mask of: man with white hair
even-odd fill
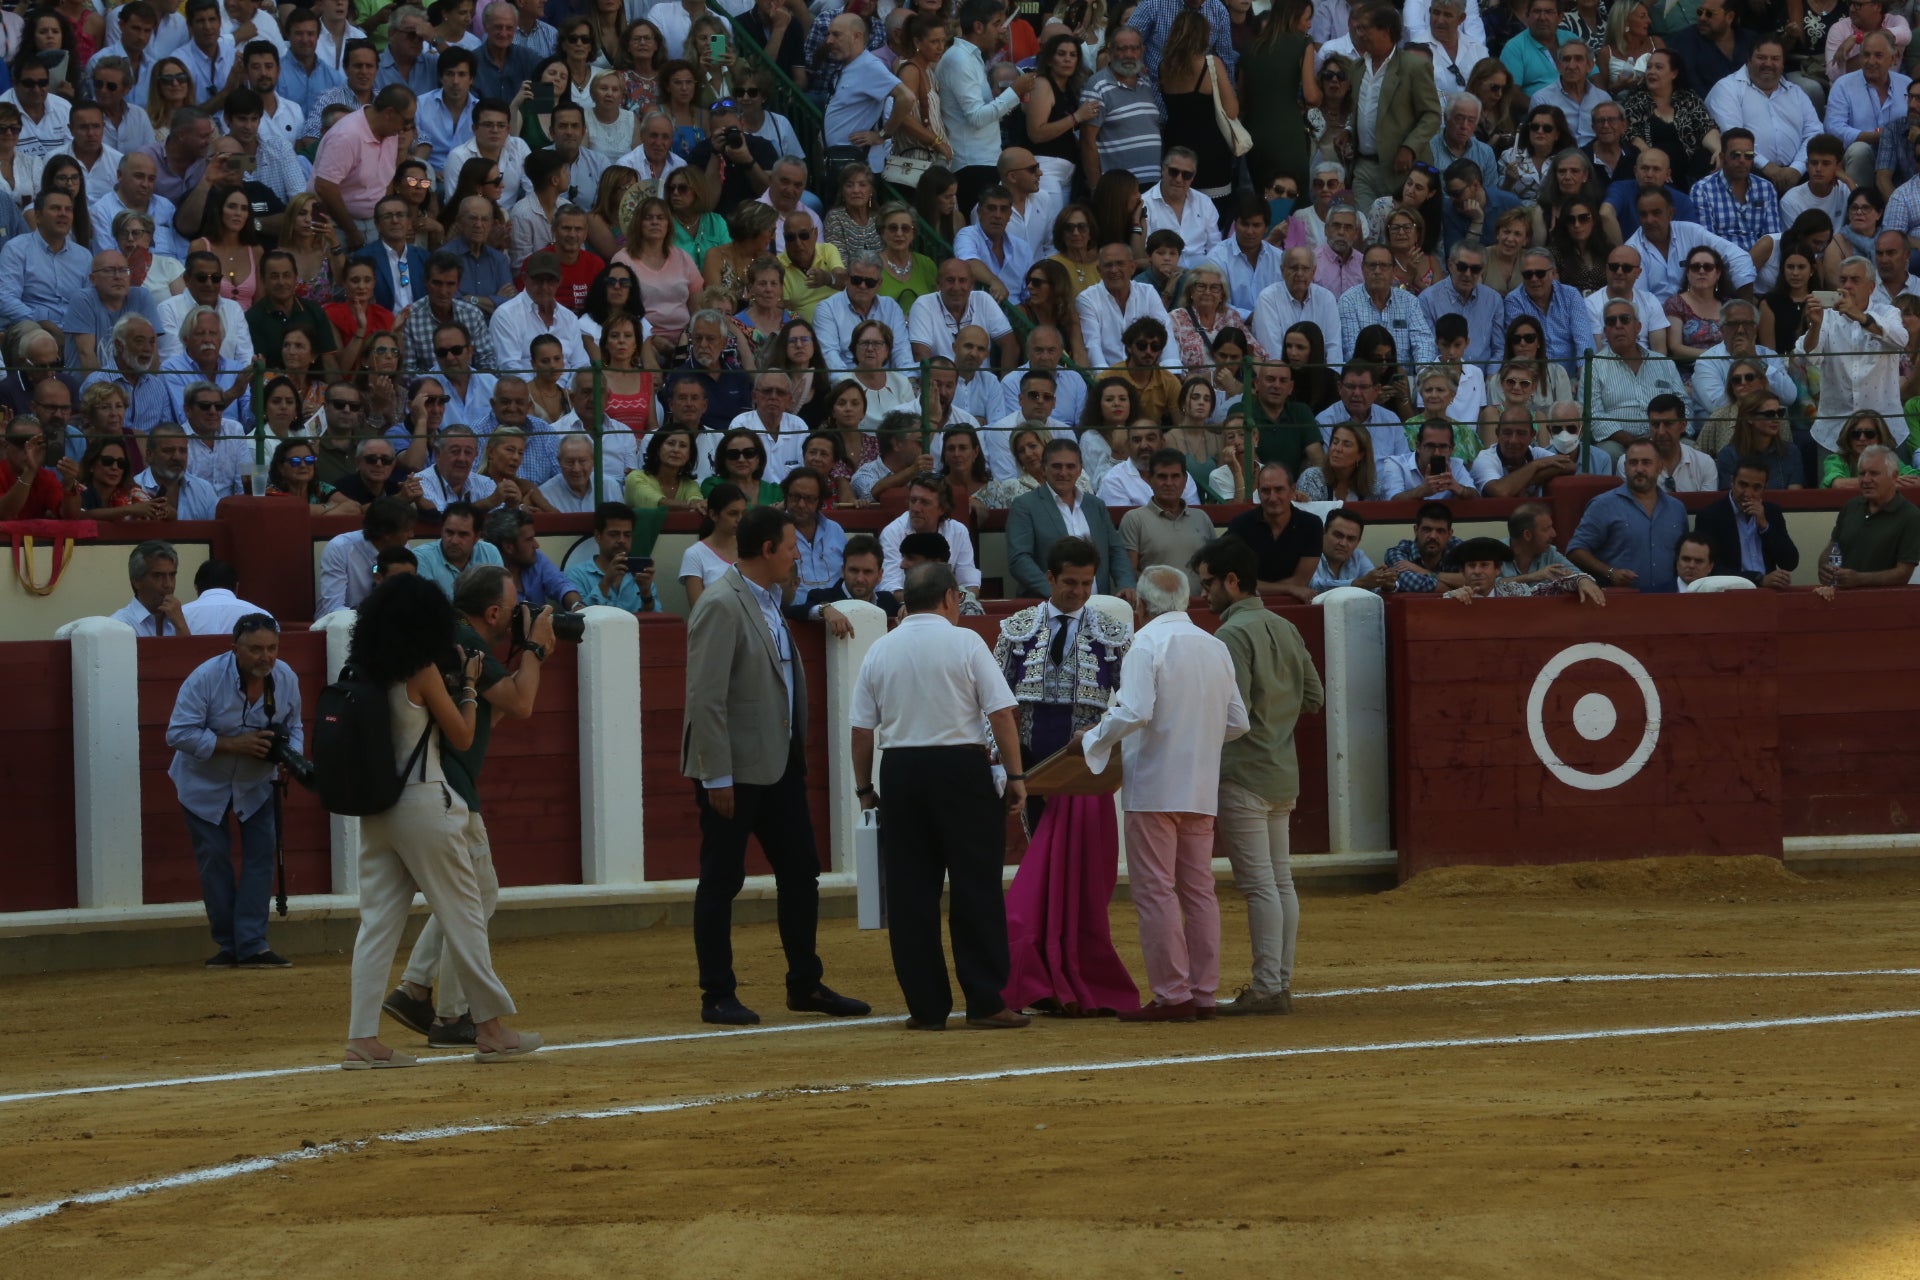
[[[169,406],[163,380],[154,376],[158,361],[155,326],[144,317],[128,315],[115,324],[109,345],[110,351],[101,369],[91,374],[81,385],[81,391],[99,381],[116,386],[125,394],[129,405],[125,426],[144,435],[160,422],[168,420]]]
[[[1642,273],[1640,252],[1628,245],[1619,245],[1609,252],[1605,265],[1607,284],[1585,296],[1593,334],[1592,345],[1597,349],[1602,345],[1603,309],[1608,302],[1616,299],[1631,302],[1642,326],[1642,337],[1649,349],[1660,354],[1666,354],[1670,323],[1660,302],[1639,285]]]
[[[593,482],[593,443],[591,437],[581,432],[572,432],[562,438],[557,446],[558,472],[539,486],[539,492],[557,512],[591,514],[600,501]]]
[[[1627,444],[1645,435],[1649,403],[1658,395],[1683,393],[1684,389],[1675,363],[1666,356],[1653,354],[1640,343],[1640,323],[1632,302],[1613,298],[1603,306],[1604,349],[1598,352],[1592,362],[1593,441],[1618,458]]]
[[[776,484],[781,483],[789,472],[803,464],[804,445],[809,429],[804,421],[792,413],[792,385],[790,376],[782,370],[770,369],[756,375],[753,383],[752,408],[731,420],[727,430],[746,429],[756,433],[764,451],[763,480]],[[701,438],[695,453],[702,457],[710,456],[720,443],[718,436]]]
[[[1722,341],[1707,349],[1696,359],[1692,381],[1692,405],[1694,419],[1703,421],[1727,402],[1726,377],[1735,359],[1758,360],[1767,368],[1767,384],[1785,404],[1791,404],[1796,397],[1795,386],[1783,355],[1757,342],[1758,312],[1754,304],[1744,299],[1734,298],[1723,303],[1721,310]]]
[[[1838,297],[1830,308],[1811,298],[1805,310],[1805,328],[1796,347],[1801,354],[1816,358],[1821,374],[1820,415],[1812,427],[1813,438],[1828,451],[1838,452],[1840,426],[1857,410],[1873,410],[1891,423],[1903,419],[1899,359],[1907,343],[1901,313],[1893,307],[1873,300],[1875,265],[1862,255],[1845,258],[1840,267]]]
[[[1473,68],[1490,55],[1485,40],[1484,25],[1476,5],[1469,6],[1466,0],[1411,0],[1403,9],[1407,49],[1425,48],[1431,57],[1435,86],[1443,116],[1449,110],[1449,96],[1464,93]],[[1444,169],[1446,163],[1437,161],[1436,166]],[[1425,11],[1416,17],[1416,6]]]
[[[1831,600],[1834,589],[1906,585],[1920,562],[1920,513],[1899,491],[1897,480],[1900,464],[1896,454],[1883,445],[1871,445],[1862,451],[1858,460],[1859,494],[1842,508],[1820,563],[1821,594]],[[1838,568],[1830,563],[1836,550],[1841,558]]]
[[[1443,173],[1455,162],[1465,160],[1473,162],[1482,174],[1499,172],[1494,153],[1488,144],[1477,137],[1476,132],[1483,110],[1483,105],[1477,95],[1460,89],[1443,102],[1443,126],[1430,143],[1429,154],[1432,164]]]
[[[222,327],[221,358],[243,363],[250,362],[254,354],[251,333],[246,321],[246,314],[235,299],[222,295],[222,285],[225,280],[224,267],[218,256],[206,250],[198,250],[188,254],[185,261],[184,290],[159,303],[155,324],[162,360],[179,355],[182,349],[181,328],[188,312],[195,308],[209,308],[217,311]]]
[[[1561,43],[1553,56],[1560,78],[1534,93],[1529,104],[1529,112],[1538,107],[1551,106],[1561,109],[1579,145],[1583,147],[1592,142],[1595,135],[1592,118],[1594,110],[1602,104],[1614,102],[1610,94],[1590,83],[1591,54],[1583,40],[1575,39]]]
[[[1315,280],[1316,268],[1315,250],[1300,244],[1285,250],[1281,260],[1281,279],[1260,291],[1250,318],[1254,337],[1269,354],[1283,351],[1285,334],[1294,323],[1313,323],[1321,332],[1329,363],[1344,363],[1337,296]]]
[[[1142,623],[1122,664],[1120,694],[1095,726],[1074,736],[1091,772],[1103,774],[1116,746],[1123,749],[1126,862],[1153,1001],[1141,1009],[1118,1014],[1124,1021],[1186,1022],[1213,1017],[1220,962],[1220,922],[1212,869],[1213,838],[1218,806],[1222,745],[1247,733],[1249,720],[1227,646],[1195,625],[1187,615],[1189,584],[1185,569],[1154,564],[1141,572],[1137,586]]]
[[[1753,132],[1756,171],[1783,194],[1799,182],[1806,169],[1806,143],[1823,129],[1820,117],[1803,88],[1783,78],[1785,59],[1783,43],[1777,36],[1765,35],[1753,42],[1746,66],[1714,85],[1706,95],[1706,106],[1722,131],[1745,127]]]
[[[211,307],[195,306],[188,309],[178,329],[180,348],[174,356],[162,358],[159,369],[168,406],[168,422],[186,422],[185,388],[195,381],[206,380],[218,387],[224,405],[229,406],[228,415],[242,422],[250,421],[251,359],[234,359],[224,355],[225,339],[221,314]]]

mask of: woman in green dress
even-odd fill
[[[1246,157],[1256,190],[1263,190],[1275,174],[1292,175],[1304,191],[1309,177],[1310,147],[1305,110],[1320,103],[1320,89],[1314,75],[1315,46],[1307,34],[1314,10],[1310,0],[1277,0],[1255,44],[1239,59],[1238,84],[1242,120],[1252,137],[1253,147]]]
[[[937,267],[932,258],[914,251],[917,223],[912,209],[904,203],[894,202],[882,207],[878,215],[881,244],[880,254],[882,267],[880,294],[897,302],[904,312],[911,310],[914,301],[937,290]]]

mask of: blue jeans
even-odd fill
[[[217,824],[208,822],[183,809],[195,853],[212,936],[218,947],[243,959],[267,950],[267,921],[273,881],[276,834],[271,800],[240,822],[241,866],[237,881],[231,864],[230,807]]]

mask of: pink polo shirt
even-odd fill
[[[398,136],[375,139],[365,108],[340,119],[321,139],[314,163],[313,178],[329,180],[338,186],[348,213],[356,219],[371,219],[377,201],[385,195],[396,170],[398,155]]]

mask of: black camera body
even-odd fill
[[[292,779],[311,791],[315,787],[316,768],[312,761],[292,748],[289,733],[283,728],[274,727],[270,729],[272,741],[265,759],[284,768]]]
[[[556,611],[551,618],[556,641],[579,645],[584,640],[585,620],[576,613]],[[511,625],[511,643],[516,650],[526,647],[535,612],[529,604],[523,602],[513,611]]]
[[[744,144],[744,133],[738,126],[725,129],[722,135],[725,146],[729,148],[738,148]]]

